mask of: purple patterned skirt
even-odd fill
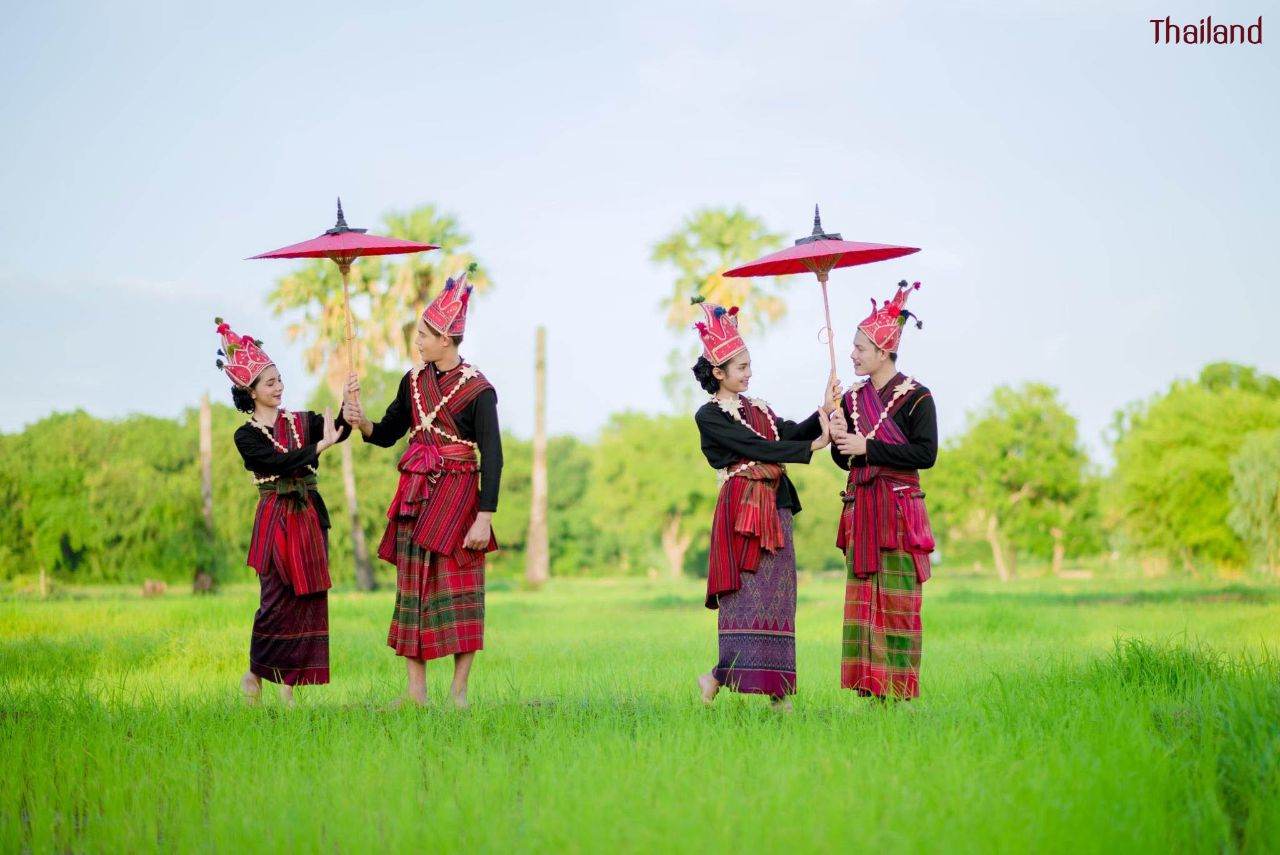
[[[274,682],[290,685],[323,684],[329,682],[329,652],[327,590],[298,597],[275,570],[260,575],[260,605],[255,615],[250,646],[250,670],[259,677]]]
[[[726,687],[739,692],[765,694],[776,698],[796,693],[795,648],[796,580],[795,552],[792,537],[792,512],[779,508],[785,546],[773,553],[764,553],[755,572],[744,572],[741,577],[741,588],[735,592],[719,595],[718,603],[719,661],[713,672],[714,678]]]

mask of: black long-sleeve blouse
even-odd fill
[[[281,453],[262,431],[249,424],[242,425],[235,431],[234,438],[235,444],[242,457],[245,468],[258,477],[284,476],[304,467],[319,468],[318,442],[323,438],[323,414],[305,411],[307,418],[306,435],[310,442],[302,448]],[[330,528],[330,520],[323,498],[317,490],[310,490],[310,494],[322,528]],[[334,422],[340,433],[339,442],[345,441],[350,435],[351,429],[339,413]]]
[[[497,510],[503,461],[502,444],[497,409],[497,397],[495,389],[490,388],[483,391],[462,410],[454,415],[459,437],[476,443],[480,457],[480,488],[478,510],[482,512],[493,512]],[[374,424],[372,432],[364,441],[383,447],[390,447],[402,438],[412,426],[413,407],[410,370],[402,377],[395,398],[388,407],[382,419]],[[424,370],[433,371],[437,377],[460,369],[454,368],[442,373],[432,362]]]
[[[906,470],[930,469],[936,462],[938,443],[936,408],[932,394],[927,387],[920,386],[909,394],[891,418],[909,441],[904,445],[893,445],[874,439],[867,440],[867,454],[851,457],[840,452],[833,441],[831,448],[832,459],[843,469],[871,465]],[[887,405],[892,395],[892,390],[905,378],[900,373],[879,390],[882,402]],[[842,399],[841,407],[852,428],[852,413]]]
[[[811,441],[821,435],[822,428],[816,411],[803,421],[795,422],[779,418],[777,424],[779,440],[775,441],[762,438],[723,411],[717,402],[711,401],[699,408],[695,416],[701,439],[701,450],[712,468],[721,469],[729,467],[744,459],[765,463],[809,463],[812,454]],[[802,509],[797,492],[788,476],[784,472],[777,491],[777,507],[799,513]],[[743,406],[752,406],[744,401]]]

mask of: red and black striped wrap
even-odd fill
[[[300,597],[332,588],[328,565],[326,541],[312,497],[316,486],[316,474],[306,469],[300,469],[258,485],[260,497],[255,516],[247,562],[260,575],[273,572]],[[276,441],[289,451],[307,446],[310,413],[295,412],[277,417],[273,432]],[[299,433],[296,444],[289,427],[290,415]]]
[[[430,429],[419,430],[422,415],[415,406],[412,411],[414,429],[408,447],[397,465],[400,475],[396,493],[387,511],[388,524],[377,552],[381,559],[395,565],[397,529],[404,521],[413,520],[412,541],[423,549],[453,559],[461,569],[483,565],[486,553],[498,549],[496,538],[491,534],[489,546],[481,551],[463,547],[464,536],[477,517],[479,497],[479,466],[475,449],[468,444],[455,442]],[[418,371],[412,382],[418,383],[424,408],[430,413],[459,383],[463,384],[435,416],[434,423],[444,431],[456,437],[459,429],[454,416],[492,385],[479,373],[466,380],[461,371],[448,374],[443,386],[432,371]]]
[[[918,471],[868,465],[850,468],[846,490],[842,494],[845,504],[838,527],[837,545],[845,554],[850,573],[862,580],[883,571],[883,552],[898,551],[910,553],[919,583],[931,577],[930,554],[935,546],[926,509]],[[891,445],[907,444],[907,438],[890,416],[908,400],[904,395],[890,407],[889,417],[879,421],[884,405],[871,383],[866,383],[859,389],[845,394],[845,409],[858,412],[858,430],[865,433],[878,424],[876,439]],[[851,406],[854,394],[858,394],[856,410]]]
[[[784,537],[777,505],[777,490],[785,468],[782,464],[741,461],[729,468],[736,471],[721,486],[713,518],[710,542],[706,608],[717,609],[719,595],[740,590],[742,572],[754,572],[759,564],[762,552],[775,552],[784,546]],[[742,410],[749,425],[761,436],[770,436],[776,418],[773,413],[753,406],[745,406]]]

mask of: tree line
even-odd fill
[[[1061,570],[1063,563],[1114,552],[1132,559],[1161,559],[1190,572],[1217,567],[1280,568],[1280,381],[1245,366],[1219,363],[1118,414],[1111,438],[1115,466],[1100,473],[1083,450],[1075,421],[1051,386],[1036,383],[997,388],[960,434],[944,444],[937,467],[924,475],[942,568],[979,565],[1009,579],[1028,561]],[[34,578],[41,570],[62,583],[185,581],[201,570],[221,579],[249,578],[243,565],[257,494],[231,440],[244,417],[226,404],[211,405],[213,536],[206,529],[200,486],[199,409],[193,408],[176,420],[143,415],[107,421],[78,411],[54,414],[0,441],[0,579]],[[546,442],[548,563],[551,576],[694,575],[705,572],[707,534],[719,485],[701,455],[692,416],[626,412],[613,415],[594,440],[555,435]],[[396,478],[392,453],[356,442],[347,443],[353,476],[361,491],[357,530],[339,509],[344,468],[325,458],[319,486],[331,505],[333,572],[339,582],[356,583],[353,531],[376,544]],[[844,473],[824,459],[790,469],[806,509],[796,520],[795,539],[803,570],[836,570],[843,562],[833,543]],[[518,576],[523,570],[532,504],[532,441],[506,435],[503,496],[493,525],[504,547],[492,566],[496,575]],[[399,374],[381,368],[368,370],[364,383],[371,410],[380,412],[393,395]],[[388,581],[392,570],[374,563],[374,581]],[[310,405],[321,407],[328,392],[320,391]]]

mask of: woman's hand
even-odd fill
[[[830,418],[827,413],[819,409],[818,416],[822,431],[819,437],[815,438],[811,443],[811,450],[816,451],[825,447],[831,442],[831,433]]]
[[[323,433],[322,438],[317,444],[317,454],[322,453],[330,447],[337,443],[341,435],[335,425],[333,417],[330,409],[326,408],[323,414]]]
[[[839,403],[842,393],[842,387],[838,377],[833,370],[830,376],[824,394],[824,401],[822,409],[828,414],[832,413],[839,407]]]
[[[491,512],[479,512],[475,521],[466,533],[463,544],[465,548],[478,551],[487,549],[491,539]]]

